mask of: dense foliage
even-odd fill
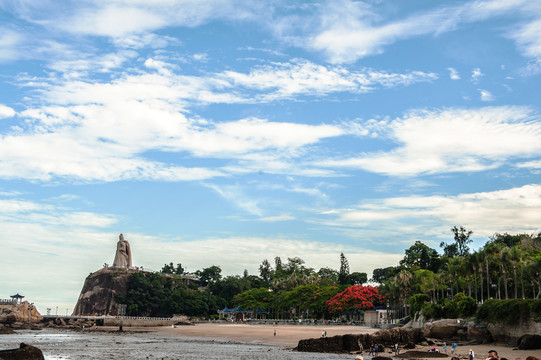
[[[435,319],[446,317],[469,317],[474,315],[480,304],[478,319],[492,321],[497,317],[509,322],[521,321],[521,317],[513,317],[513,311],[541,320],[540,302],[541,294],[541,235],[516,234],[493,234],[482,248],[472,252],[470,248],[472,231],[462,226],[451,228],[453,242],[441,242],[442,255],[419,240],[405,250],[404,256],[397,266],[375,269],[370,281],[378,287],[364,286],[368,281],[366,273],[350,272],[350,265],[345,255],[341,252],[339,270],[326,267],[316,270],[307,266],[301,258],[295,257],[283,262],[280,257],[274,258],[274,264],[265,258],[259,267],[259,275],[250,275],[246,269],[242,275],[222,276],[222,269],[216,265],[196,271],[192,276],[199,280],[183,283],[184,270],[180,263],[165,264],[160,274],[145,272],[135,273],[130,279],[127,294],[117,300],[127,305],[127,312],[131,315],[167,316],[177,313],[201,316],[214,315],[219,308],[238,306],[256,312],[262,309],[272,318],[332,318],[351,311],[369,309],[385,300],[385,305],[393,311],[391,317],[398,319],[413,313],[422,313],[426,318]],[[514,301],[497,302],[489,299],[514,299]]]
[[[537,322],[541,322],[541,300],[533,299],[520,299],[498,300],[495,299],[486,301],[483,305],[481,305],[476,315],[476,321],[482,321],[488,323],[502,323],[509,325],[514,325],[522,323],[530,319]]]
[[[443,317],[472,316],[479,304],[491,299],[541,299],[541,234],[493,234],[481,249],[472,252],[470,248],[472,231],[462,227],[455,227],[451,229],[454,241],[450,243],[441,242],[440,246],[443,250],[443,255],[419,241],[406,250],[404,258],[400,261],[399,266],[375,269],[371,280],[380,284],[380,292],[386,296],[394,310],[398,312],[398,317],[406,316],[410,311],[414,313],[421,311],[426,317],[435,319]]]

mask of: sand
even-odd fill
[[[198,339],[209,339],[251,344],[262,344],[283,346],[292,348],[297,346],[299,340],[304,339],[321,337],[321,331],[327,331],[327,337],[349,334],[372,333],[379,330],[374,328],[359,326],[313,325],[269,325],[229,324],[202,323],[194,325],[179,326],[175,328],[169,327],[136,328],[126,327],[126,331],[149,331],[169,334]],[[497,350],[500,356],[512,360],[525,360],[527,356],[531,355],[541,358],[541,350],[516,350],[504,344],[490,344],[486,345],[457,346],[456,356],[466,359],[470,348],[474,350],[476,360],[484,360],[491,349]],[[415,350],[428,351],[430,346],[417,346]],[[449,358],[451,357],[451,344],[447,343]],[[391,354],[381,353],[379,355],[391,356]],[[436,347],[442,351],[442,344]],[[273,335],[276,329],[276,336]],[[365,355],[365,359],[370,358]]]

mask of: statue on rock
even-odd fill
[[[124,268],[132,268],[132,258],[131,249],[128,241],[124,239],[123,233],[119,235],[119,240],[117,244],[117,248],[116,253],[113,264],[113,267]]]

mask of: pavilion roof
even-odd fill
[[[21,295],[18,293],[14,295],[9,296],[12,298],[17,298],[21,299],[25,297],[26,296]]]

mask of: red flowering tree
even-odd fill
[[[346,311],[355,311],[372,309],[376,305],[382,302],[383,296],[379,294],[378,287],[357,285],[346,288],[343,292],[337,294],[325,303],[328,307],[329,313],[340,313]]]

